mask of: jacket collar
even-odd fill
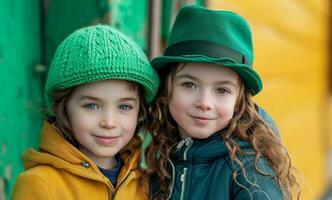
[[[41,164],[50,165],[55,168],[62,169],[74,174],[93,179],[98,179],[102,180],[103,178],[98,168],[91,159],[90,159],[82,153],[75,147],[61,136],[57,132],[53,125],[45,121],[41,132],[40,141],[40,151],[37,151],[30,148],[25,152],[23,156],[25,168],[31,168]],[[140,153],[139,150],[133,149],[131,148],[131,144],[129,144],[125,147],[131,149],[129,154],[122,154],[120,155],[124,162],[124,166],[121,170],[119,178],[123,180],[130,171],[138,169],[138,162]],[[135,173],[135,178],[139,173]],[[86,163],[88,163],[88,168],[86,164]],[[122,180],[118,181],[121,182]]]
[[[229,150],[221,137],[221,135],[224,130],[222,130],[215,133],[209,137],[204,139],[191,138],[187,138],[179,142],[178,148],[174,155],[175,162],[180,162],[184,161],[184,155],[186,152],[187,161],[194,163],[201,163],[210,162],[217,159],[221,157],[229,156]],[[240,140],[236,140],[237,144],[241,147],[241,149],[249,152],[251,148],[250,143]],[[193,142],[188,142],[189,139]],[[192,143],[189,145],[187,144]]]

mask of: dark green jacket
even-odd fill
[[[229,200],[227,199],[242,200],[252,199],[259,200],[276,200],[283,199],[282,194],[274,179],[269,176],[264,176],[255,171],[253,164],[254,162],[253,157],[241,157],[247,175],[252,184],[244,177],[239,166],[231,161],[228,150],[223,142],[220,138],[220,133],[216,133],[207,139],[196,139],[188,138],[180,142],[173,159],[173,174],[175,171],[175,177],[171,199],[178,200],[182,199],[187,200]],[[268,165],[264,159],[260,159],[258,165],[259,169],[273,176],[274,172]],[[252,151],[248,142],[238,141],[242,149],[248,151]],[[237,172],[236,181],[233,176],[233,172]]]

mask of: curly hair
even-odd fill
[[[240,84],[239,95],[235,107],[233,118],[220,136],[229,150],[231,160],[235,162],[241,166],[242,173],[251,184],[239,156],[243,156],[250,155],[255,157],[254,164],[255,170],[260,174],[268,176],[268,174],[258,168],[257,163],[260,157],[264,156],[276,174],[276,181],[284,195],[285,199],[292,199],[294,193],[299,199],[300,193],[300,188],[293,173],[295,169],[292,165],[290,157],[285,147],[270,127],[265,123],[256,110],[251,94],[245,87],[243,81]],[[165,70],[160,73],[161,81],[161,87],[153,104],[150,109],[152,120],[150,128],[154,141],[154,145],[150,146],[147,152],[148,173],[158,175],[159,191],[153,197],[153,199],[166,199],[170,196],[172,175],[168,172],[169,166],[169,161],[175,151],[176,145],[181,139],[178,132],[177,125],[170,113],[168,108],[168,104],[173,92],[173,87],[172,83],[177,72],[181,70],[184,66],[173,62],[171,66],[167,66]],[[241,139],[250,143],[254,151],[250,153],[242,151],[239,145],[237,144],[236,139]],[[233,172],[233,176],[235,180],[238,172]],[[158,151],[158,156],[155,155]]]
[[[77,87],[73,87],[62,90],[58,90],[51,93],[50,95],[53,101],[52,107],[51,107],[53,114],[45,113],[45,119],[52,124],[53,124],[59,134],[74,146],[78,149],[79,144],[75,138],[72,133],[73,133],[69,120],[67,112],[66,106],[71,96]],[[141,85],[128,81],[127,80],[129,89],[138,91],[139,101],[140,103],[139,108],[138,121],[136,129],[136,133],[138,130],[143,131],[143,134],[146,134],[148,127],[148,120],[149,122],[148,113],[145,103],[144,104],[143,88]],[[125,158],[126,157],[142,147],[142,141],[137,133],[136,135],[135,133],[130,142],[121,150],[121,154],[126,154]],[[144,188],[148,189],[150,180],[143,169],[139,168],[142,174],[140,178],[140,184],[144,186]],[[143,191],[148,195],[150,191]]]

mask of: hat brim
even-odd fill
[[[170,63],[177,63],[198,62],[207,63],[221,65],[232,69],[237,72],[244,81],[247,87],[252,95],[255,95],[261,91],[263,86],[262,81],[257,73],[253,70],[251,66],[244,64],[239,64],[230,58],[225,57],[223,58],[213,58],[200,55],[185,55],[183,56],[162,56],[154,58],[151,62],[151,65],[159,72],[163,69]]]

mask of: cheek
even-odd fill
[[[184,113],[185,113],[186,110],[188,106],[188,99],[182,97],[176,96],[178,95],[173,95],[173,96],[169,102],[168,107],[170,112],[172,116],[172,117],[176,119],[177,117],[178,116]]]
[[[133,134],[134,134],[135,130],[136,130],[138,117],[138,112],[137,114],[125,116],[122,116],[118,117],[119,121],[119,123],[120,123],[123,130],[130,135]]]
[[[95,122],[94,118],[84,115],[78,115],[81,117],[74,116],[73,115],[69,121],[71,126],[74,133],[75,134],[89,132],[95,127]]]
[[[217,112],[219,116],[222,116],[226,121],[226,119],[229,120],[233,117],[235,106],[235,101],[228,101],[221,104],[218,104]]]
[[[126,123],[123,123],[122,128],[123,135],[123,139],[125,142],[129,142],[133,137],[135,133],[137,126],[137,117],[136,120],[128,119],[127,119]]]
[[[74,133],[80,133],[85,132],[92,128],[94,126],[92,125],[96,123],[96,117],[90,114],[84,113],[80,108],[72,106],[73,107],[67,107],[67,109],[68,119]]]
[[[129,123],[126,123],[127,125],[126,131],[132,134],[134,134],[135,131],[137,126],[137,119],[130,121],[127,122]]]

